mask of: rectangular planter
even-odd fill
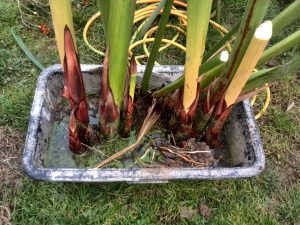
[[[55,121],[57,116],[61,113],[58,108],[58,104],[62,99],[61,95],[63,86],[63,77],[60,65],[54,65],[44,70],[39,77],[32,107],[22,163],[27,174],[34,179],[52,181],[89,182],[112,182],[123,181],[137,183],[162,183],[170,180],[195,179],[201,180],[246,178],[256,176],[261,173],[264,168],[265,162],[265,158],[259,133],[249,101],[245,101],[235,106],[224,128],[225,138],[228,147],[222,150],[235,157],[231,157],[231,166],[223,166],[203,168],[162,167],[158,168],[134,168],[130,169],[122,168],[106,168],[102,169],[84,168],[73,168],[59,167],[59,165],[50,166],[45,165],[45,159],[51,140],[51,136]],[[152,87],[160,88],[163,84],[170,83],[183,73],[183,66],[154,66]],[[101,66],[95,65],[81,65],[87,95],[99,93],[100,71]],[[141,81],[141,76],[145,68],[144,66],[138,66],[138,81]]]

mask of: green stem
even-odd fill
[[[217,1],[216,10],[216,19],[217,23],[220,23],[221,21],[221,0],[215,0]]]
[[[159,51],[159,48],[161,44],[163,36],[165,32],[165,28],[168,21],[171,10],[174,0],[167,0],[165,4],[163,12],[159,23],[158,28],[153,45],[151,51],[147,64],[143,77],[141,88],[141,92],[142,94],[146,94],[149,88],[149,83],[150,81],[155,60]]]
[[[203,80],[201,80],[200,84],[200,88],[201,90],[207,86],[207,84],[203,84],[201,83],[206,82],[206,79],[209,78],[208,80],[213,80],[217,74],[218,75],[219,75],[225,64],[224,63],[227,59],[221,60],[221,54],[218,54],[201,65],[199,71],[199,76],[206,74],[205,75],[204,77],[209,76]],[[184,76],[182,75],[174,81],[166,86],[159,90],[154,92],[153,95],[155,97],[164,96],[174,91],[179,88],[182,88],[184,84]],[[211,79],[208,77],[212,77],[212,79]]]
[[[201,66],[202,62],[203,55],[205,50],[205,46],[212,5],[212,0],[189,0],[187,7],[187,18],[188,22],[187,26],[186,45],[186,51],[184,73],[185,79],[184,84],[182,104],[185,113],[187,114],[192,107],[197,97],[198,84],[197,80],[199,72],[199,67]]]
[[[149,18],[148,18],[143,26],[137,35],[137,39],[139,39],[143,37],[144,35],[149,29],[152,25],[152,24],[164,6],[165,6],[166,0],[162,0],[158,3],[157,7],[153,12]]]
[[[269,83],[279,79],[286,75],[288,75],[294,73],[300,69],[300,57],[298,57],[286,64],[273,68],[263,70],[252,73],[247,83],[243,89],[242,93],[244,94],[246,93],[262,86],[266,83]]]
[[[290,24],[298,18],[299,18],[300,6],[300,1],[298,0],[296,0],[291,4],[275,17],[272,19],[273,27],[273,35],[277,34],[279,32],[288,25]]]
[[[300,44],[300,30],[298,30],[286,38],[269,48],[264,52],[262,56],[259,60],[257,64],[257,66],[263,65],[265,63],[271,59],[279,55],[298,44]]]
[[[257,28],[262,22],[269,5],[270,0],[258,0],[254,1],[248,1],[247,7],[243,17],[239,31],[236,39],[233,45],[232,52],[229,57],[229,59],[222,73],[212,89],[212,95],[211,104],[213,105],[217,103],[220,99],[223,93],[226,89],[228,85],[233,78],[245,54]]]
[[[225,64],[223,63],[219,65],[208,71],[201,76],[203,76],[200,82],[200,91],[204,89],[220,74],[223,69]],[[169,85],[153,93],[153,96],[156,97],[160,97],[165,96],[170,93],[176,90],[177,89],[182,88],[184,84],[184,78],[185,77],[181,76]]]
[[[120,108],[122,100],[124,90],[125,86],[126,73],[128,57],[128,51],[132,30],[135,8],[136,0],[114,0],[110,2],[110,15],[114,15],[109,17],[108,43],[109,49],[109,85],[111,89],[114,99],[116,105]]]
[[[241,22],[240,20],[239,22],[235,24],[235,25],[221,40],[212,48],[205,54],[203,58],[203,62],[205,62],[214,54],[228,42],[238,30],[240,26]]]
[[[102,18],[104,25],[104,31],[106,39],[107,44],[108,42],[108,27],[109,19],[110,5],[110,1],[108,0],[99,0],[97,1],[100,12],[102,16]]]

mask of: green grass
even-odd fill
[[[262,138],[267,156],[267,163],[265,172],[259,177],[250,179],[226,181],[182,181],[159,184],[144,185],[119,183],[111,184],[54,183],[34,181],[26,177],[19,178],[22,186],[12,193],[9,181],[5,184],[0,182],[0,205],[8,206],[12,212],[12,224],[221,224],[300,224],[300,185],[299,181],[300,117],[299,102],[300,96],[300,81],[294,75],[286,78],[272,88],[272,98],[271,105],[266,115],[259,121]],[[11,26],[18,32],[34,55],[46,66],[57,63],[58,59],[52,32],[48,37],[41,34],[38,29],[25,27],[20,20],[17,4],[9,0],[0,1],[0,41],[0,126],[6,126],[18,130],[22,133],[26,132],[30,109],[37,78],[40,72],[24,55],[15,42],[10,34]],[[95,13],[96,9],[92,0],[90,6],[83,8],[77,6],[81,1],[74,1],[75,18],[81,63],[101,63],[102,58],[91,52],[84,44],[82,38],[82,30],[85,23],[90,16]],[[240,0],[223,1],[224,23],[227,27],[231,26],[239,17],[243,9],[244,1]],[[180,208],[189,207],[196,210],[199,203],[206,204],[213,212],[207,221],[197,212],[193,218],[187,219],[180,218]],[[92,28],[90,39],[92,43],[101,46],[104,40],[100,24],[96,23]],[[180,63],[178,50],[171,48],[169,55],[164,53],[160,55],[161,62]],[[269,17],[280,11],[284,5],[284,0],[273,1]],[[299,46],[278,59],[279,62],[287,61],[299,52]],[[299,27],[298,21],[284,31],[275,38],[279,40],[286,34]],[[50,24],[50,16],[46,13],[41,15],[45,24]],[[287,113],[286,109],[292,100],[296,105]],[[263,98],[259,97],[256,109]]]

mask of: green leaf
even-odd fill
[[[299,30],[295,32],[281,41],[277,43],[271,47],[266,50],[263,54],[259,60],[259,61],[257,64],[257,66],[262,65],[271,59],[279,55],[298,44],[300,44],[300,30]]]
[[[252,73],[247,83],[243,89],[243,93],[246,93],[262,86],[266,83],[269,83],[279,79],[286,75],[288,75],[294,73],[298,70],[300,69],[300,57],[296,57],[295,59],[288,63],[277,67],[263,70]]]
[[[199,71],[199,76],[204,75],[204,79],[201,79],[200,86],[200,90],[203,90],[215,77],[220,74],[220,73],[224,67],[224,61],[227,61],[220,58],[221,54],[218,54],[201,65]],[[153,95],[156,97],[160,96],[164,96],[174,91],[179,88],[182,88],[184,84],[184,76],[182,75],[174,81],[166,86],[159,90],[154,92]]]
[[[282,11],[282,12],[272,19],[273,27],[273,35],[277,34],[279,32],[287,26],[293,22],[298,18],[299,18],[300,6],[300,2],[299,0],[295,0],[295,1]]]
[[[110,10],[108,34],[109,48],[109,83],[114,99],[116,105],[120,108],[121,106],[122,99],[125,86],[126,73],[127,69],[128,53],[129,45],[132,32],[133,23],[136,1],[134,0],[114,0],[110,2]]]
[[[141,90],[142,94],[146,94],[149,88],[149,84],[152,74],[153,67],[159,51],[159,48],[161,44],[163,36],[165,32],[165,28],[168,21],[172,6],[174,0],[167,0],[165,4],[163,12],[159,23],[158,28],[153,45],[151,51],[147,64],[143,77],[141,88]]]
[[[212,91],[212,95],[211,104],[213,105],[217,103],[235,75],[252,39],[257,28],[262,22],[267,10],[271,0],[257,0],[255,1],[248,1],[245,13],[244,13],[239,31],[238,32],[237,38],[233,44],[232,51],[229,57],[229,59],[224,68],[219,78],[213,87]]]
[[[154,10],[141,29],[138,33],[137,35],[137,39],[139,39],[145,35],[145,34],[149,29],[152,25],[152,24],[164,6],[165,6],[166,0],[161,0],[158,4],[156,9]]]
[[[46,68],[33,56],[33,55],[27,47],[19,35],[17,35],[13,29],[12,27],[11,29],[11,33],[18,44],[25,54],[31,61],[34,64],[40,69],[42,70]]]
[[[108,25],[109,19],[110,5],[110,1],[108,0],[98,0],[97,3],[100,10],[100,14],[101,13],[104,24],[104,31],[106,39],[107,44],[108,42]]]
[[[239,22],[235,24],[235,25],[221,40],[212,48],[205,54],[203,58],[203,62],[205,62],[216,52],[226,44],[237,32],[240,26],[241,22],[240,20]]]

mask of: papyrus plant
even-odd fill
[[[88,127],[89,119],[86,95],[80,66],[79,58],[77,52],[75,35],[74,30],[71,6],[71,2],[68,0],[49,0],[52,18],[60,59],[64,74],[64,85],[63,96],[69,100],[71,111],[69,123],[69,149],[75,153],[81,153],[85,151],[85,147],[82,147],[81,143],[88,144],[91,142]]]
[[[105,4],[101,2],[108,2],[108,0],[101,0],[100,2],[100,6],[105,7],[100,10],[105,12],[109,15],[105,15],[104,20],[107,37],[107,52],[106,58],[102,72],[102,77],[105,73],[106,80],[101,82],[101,91],[99,107],[99,113],[100,117],[99,121],[101,132],[108,138],[116,136],[119,126],[121,105],[122,107],[122,101],[125,90],[127,73],[128,55],[129,44],[132,32],[134,14],[136,1],[134,0],[115,0]]]
[[[216,144],[224,123],[230,112],[233,105],[264,90],[266,82],[271,82],[285,75],[297,71],[300,67],[300,58],[295,58],[292,62],[274,68],[264,69],[259,68],[269,60],[286,51],[293,46],[300,43],[300,32],[297,31],[271,47],[266,47],[270,38],[296,19],[300,10],[300,4],[297,0],[270,21],[263,21],[271,0],[262,0],[248,1],[246,9],[240,21],[211,49],[205,49],[210,16],[212,4],[212,0],[187,0],[186,52],[184,70],[184,74],[172,83],[152,93],[149,87],[152,71],[164,34],[165,28],[170,19],[170,12],[175,0],[166,0],[159,3],[150,18],[142,33],[146,32],[147,27],[153,22],[153,18],[158,18],[159,24],[142,83],[141,89],[137,88],[136,81],[137,67],[133,52],[129,52],[130,39],[132,34],[136,0],[97,0],[103,18],[106,43],[106,51],[101,74],[99,109],[99,127],[104,137],[109,138],[116,136],[121,127],[121,135],[128,136],[132,127],[134,115],[133,105],[136,99],[135,95],[148,96],[152,94],[152,98],[164,98],[164,101],[157,101],[161,109],[171,109],[178,123],[175,132],[184,133],[185,137],[206,133],[206,141],[213,145]],[[64,71],[64,96],[68,98],[72,109],[69,129],[71,150],[79,153],[83,151],[81,143],[89,144],[89,138],[87,102],[80,67],[73,27],[70,0],[50,0],[50,7],[61,61]],[[225,50],[226,44],[232,44],[232,52]],[[120,119],[124,120],[122,124],[126,126],[120,126]]]

